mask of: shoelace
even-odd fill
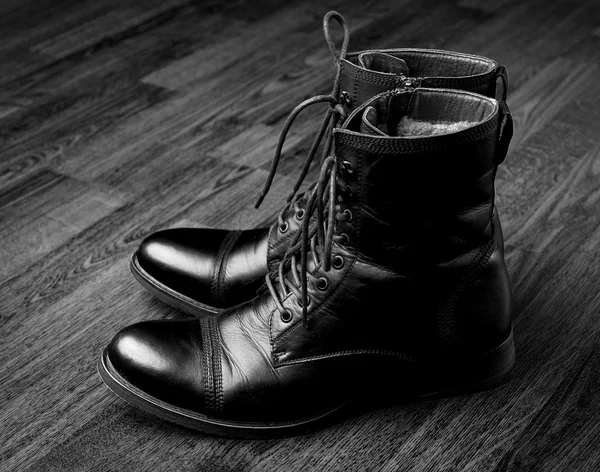
[[[337,203],[342,193],[350,193],[349,188],[338,176],[338,158],[334,155],[327,157],[322,164],[319,178],[316,183],[315,189],[310,195],[306,209],[306,214],[300,229],[293,238],[284,256],[278,265],[277,272],[273,271],[267,274],[265,278],[267,287],[281,314],[289,311],[283,306],[282,301],[290,292],[294,294],[302,307],[303,327],[308,328],[307,308],[310,303],[308,292],[308,259],[309,251],[312,256],[315,270],[321,267],[327,273],[331,267],[333,242],[348,243],[347,236],[343,234],[338,235],[334,234],[336,221],[347,221],[352,219],[352,215],[348,210],[340,211],[342,207]],[[293,281],[286,278],[286,272],[289,268]],[[275,287],[272,278],[279,284],[279,292]],[[301,257],[299,269],[297,257],[298,251]],[[315,220],[311,226],[312,215],[316,216]]]
[[[297,116],[306,108],[317,103],[329,103],[329,107],[305,161],[300,174],[290,194],[286,199],[286,203],[278,215],[278,221],[280,228],[285,228],[284,215],[293,206],[299,219],[305,216],[301,207],[302,200],[309,200],[316,187],[316,182],[309,186],[306,192],[297,193],[310,169],[311,164],[324,137],[325,141],[322,154],[322,161],[330,152],[333,136],[332,132],[333,128],[346,118],[346,113],[338,98],[338,93],[341,69],[340,60],[346,57],[349,40],[349,30],[345,20],[342,15],[334,11],[330,11],[324,16],[323,23],[324,36],[333,55],[337,70],[331,94],[312,97],[304,101],[294,108],[286,120],[281,131],[276,149],[266,181],[255,207],[259,207],[270,190],[281,156],[282,149],[288,132]],[[330,26],[331,19],[335,19],[343,29],[344,37],[339,55],[331,37]]]

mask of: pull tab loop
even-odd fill
[[[496,165],[498,165],[504,161],[508,151],[509,145],[514,133],[514,127],[512,115],[505,101],[499,102],[499,110],[500,120],[498,144],[496,150]]]
[[[495,73],[496,75],[496,86],[498,82],[498,78],[500,78],[502,83],[502,92],[500,96],[502,98],[497,99],[502,102],[506,102],[508,95],[508,90],[509,84],[507,68],[503,65],[499,65],[496,69]],[[498,95],[496,92],[496,98]]]
[[[498,98],[500,121],[499,134],[498,138],[499,142],[496,151],[496,165],[497,165],[503,162],[508,151],[508,148],[514,132],[514,126],[511,112],[506,101],[508,96],[508,88],[509,84],[507,68],[500,64],[495,70],[496,78],[496,84],[498,84],[498,79],[501,79],[502,89],[500,95],[496,92]]]
[[[341,59],[345,58],[347,51],[350,37],[349,28],[343,16],[339,13],[335,11],[330,11],[324,16],[323,23],[323,29],[325,38],[334,58],[337,63],[339,63]],[[343,28],[344,36],[341,48],[339,55],[336,50],[336,46],[331,37],[330,26],[331,19],[335,19],[342,28]]]

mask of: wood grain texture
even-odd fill
[[[0,471],[137,470],[234,471],[324,470],[329,471],[594,471],[600,470],[600,80],[600,6],[594,0],[377,1],[335,0],[329,3],[292,1],[94,0],[10,0],[0,3],[0,425]],[[398,47],[443,48],[490,56],[509,67],[511,82],[510,102],[517,131],[497,179],[497,202],[504,225],[508,264],[515,297],[517,362],[511,381],[493,390],[444,400],[368,408],[325,430],[284,440],[232,440],[200,435],[139,412],[107,391],[95,371],[96,356],[119,329],[138,320],[183,317],[142,290],[128,272],[128,259],[143,237],[159,229],[178,226],[245,228],[266,225],[275,217],[293,184],[319,123],[323,108],[306,109],[291,129],[277,178],[262,208],[256,211],[253,204],[264,181],[283,121],[291,109],[305,98],[330,91],[334,67],[320,28],[323,13],[334,8],[346,17],[352,30],[351,49]]]

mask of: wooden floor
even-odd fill
[[[600,471],[600,5],[597,1],[435,0],[296,2],[155,0],[3,0],[0,7],[0,469],[6,471],[42,470],[321,471]],[[511,77],[510,103],[516,119],[516,134],[497,180],[498,202],[505,228],[508,263],[519,316],[515,324],[518,359],[512,380],[498,389],[474,395],[374,410],[312,435],[282,440],[229,440],[205,436],[142,414],[111,394],[97,375],[95,364],[100,351],[120,328],[141,320],[184,316],[146,294],[130,275],[127,261],[143,237],[159,229],[185,225],[236,228],[256,226],[272,220],[295,177],[323,112],[315,109],[299,119],[289,136],[285,157],[271,194],[258,212],[252,206],[265,178],[282,122],[293,107],[306,97],[329,91],[335,69],[321,31],[321,18],[330,8],[342,12],[352,28],[351,51],[371,47],[433,47],[486,55],[507,66]]]

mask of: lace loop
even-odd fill
[[[289,203],[293,202],[297,193],[309,170],[310,166],[323,139],[325,136],[325,144],[323,150],[323,158],[328,155],[331,149],[332,137],[331,129],[339,122],[347,119],[347,113],[340,101],[338,95],[341,69],[338,62],[346,56],[349,40],[349,30],[344,18],[338,12],[330,11],[325,16],[323,22],[324,35],[337,65],[337,70],[332,90],[329,95],[319,95],[305,100],[292,111],[282,127],[270,169],[262,191],[254,207],[259,208],[270,189],[277,169],[287,134],[297,116],[306,108],[314,104],[326,102],[330,105],[322,121],[317,134],[301,170],[299,177],[286,201],[286,211]],[[344,39],[339,55],[336,51],[330,32],[329,26],[331,19],[335,19],[344,30]]]
[[[268,273],[266,277],[266,284],[281,314],[289,310],[284,307],[281,300],[288,296],[290,291],[295,295],[302,309],[303,325],[308,328],[307,308],[309,304],[308,287],[308,254],[312,253],[312,261],[317,269],[322,263],[324,271],[329,271],[331,266],[332,244],[338,239],[334,235],[339,208],[337,204],[338,168],[339,164],[332,149],[333,145],[333,129],[349,116],[339,98],[339,87],[341,71],[340,61],[346,57],[349,41],[349,30],[345,19],[338,12],[330,11],[323,18],[323,29],[325,38],[335,61],[337,69],[331,93],[327,95],[319,95],[305,100],[293,109],[283,125],[265,184],[255,206],[259,207],[270,190],[280,159],[285,139],[294,121],[303,110],[317,103],[329,103],[328,108],[302,167],[300,174],[278,217],[279,228],[287,228],[284,216],[289,209],[294,207],[297,216],[299,201],[303,200],[302,218],[296,218],[301,222],[300,230],[293,235],[286,252],[279,264],[276,274]],[[308,172],[315,155],[324,138],[319,178],[302,195],[298,192]],[[331,37],[330,26],[332,18],[342,27],[344,36],[339,54]],[[279,290],[275,287],[271,279],[273,275],[278,282]],[[298,250],[300,254],[300,268],[297,259]],[[291,272],[291,280],[286,276]],[[316,213],[316,218],[310,217]]]
[[[322,164],[320,175],[315,188],[310,194],[308,202],[303,210],[305,215],[301,222],[301,228],[293,237],[289,246],[283,258],[279,263],[277,273],[275,277],[280,287],[278,292],[272,282],[273,273],[266,274],[267,286],[277,304],[277,308],[281,313],[284,308],[279,297],[286,297],[290,291],[294,294],[302,311],[303,324],[307,329],[308,325],[307,307],[311,304],[308,292],[308,278],[314,276],[308,269],[308,256],[311,252],[314,265],[313,271],[321,268],[327,273],[330,269],[333,261],[334,268],[339,269],[343,266],[343,259],[340,255],[331,256],[334,242],[344,245],[350,243],[347,233],[335,234],[336,221],[350,222],[353,218],[349,208],[342,211],[340,205],[336,204],[338,188],[343,191],[347,185],[338,177],[338,168],[341,164],[334,155],[327,158]],[[316,280],[323,287],[322,277]],[[297,255],[300,251],[300,263],[298,264]],[[311,218],[312,214],[317,218]]]
[[[336,11],[330,11],[324,16],[323,23],[323,28],[325,37],[331,52],[337,63],[346,56],[349,43],[349,28],[343,16]],[[330,32],[330,25],[331,19],[335,19],[343,29],[344,36],[341,48],[339,54],[338,54]]]

